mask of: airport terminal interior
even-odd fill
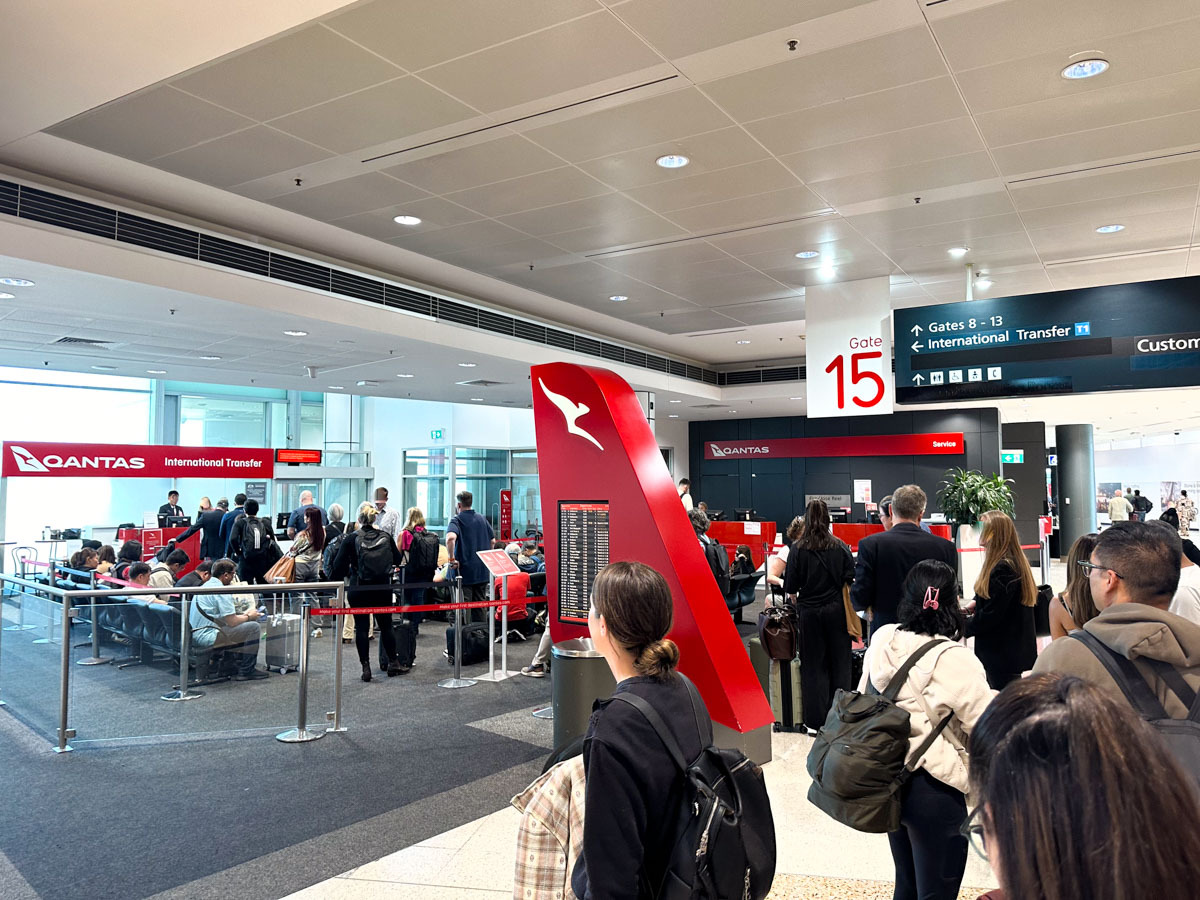
[[[189,4],[5,3],[0,97],[0,899],[273,900],[543,898],[602,895],[585,809],[537,867],[534,782],[591,757],[621,665],[665,634],[624,645],[606,566],[640,562],[667,588],[680,664],[711,714],[715,741],[760,765],[774,825],[773,877],[745,898],[1026,898],[996,863],[1016,839],[978,806],[973,732],[1061,667],[1093,616],[1112,624],[1146,579],[1115,561],[1124,541],[1173,556],[1155,623],[1173,636],[1180,687],[1157,691],[1200,721],[1200,520],[1200,61],[1200,7],[1192,0],[313,0]],[[873,669],[940,606],[962,628],[934,631],[963,685],[941,731],[921,691],[910,703],[913,758],[896,827],[856,829],[815,800],[842,699],[881,691]],[[996,650],[996,569],[1013,574],[1012,641]],[[933,543],[890,576],[883,560],[900,535]],[[1182,771],[1158,736],[1130,718],[1151,749]],[[930,836],[938,804],[952,803],[948,836]],[[1051,759],[1065,780],[1084,749]]]

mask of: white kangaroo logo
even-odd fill
[[[9,445],[18,468],[22,472],[48,472],[47,467],[29,451],[22,447],[15,445]]]
[[[586,405],[576,403],[563,395],[557,394],[549,390],[540,378],[539,384],[544,394],[562,413],[566,421],[566,429],[568,433],[578,435],[589,441],[602,451],[603,447],[596,438],[577,424],[578,419],[589,412],[590,408]]]
[[[726,456],[726,454],[717,444],[710,443],[710,450],[714,457],[718,458]]]

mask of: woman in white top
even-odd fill
[[[969,735],[996,692],[989,688],[983,665],[970,650],[960,643],[964,628],[954,570],[940,561],[925,560],[916,564],[905,579],[898,611],[899,623],[880,627],[871,638],[859,691],[867,691],[869,682],[880,694],[911,654],[933,638],[943,637],[947,640],[926,653],[912,669],[896,700],[910,715],[910,752],[914,751],[944,717],[951,716],[948,725],[930,747],[901,791],[901,827],[888,835],[896,871],[894,900],[953,900],[958,896],[969,844],[959,830],[966,818],[966,792],[968,787],[967,746]]]

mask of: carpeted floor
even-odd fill
[[[40,898],[208,898],[276,898],[492,812],[537,775],[552,739],[552,723],[530,717],[530,711],[549,702],[550,681],[519,678],[454,691],[435,686],[450,671],[442,656],[444,624],[427,622],[418,641],[418,665],[405,676],[362,683],[353,644],[344,646],[344,720],[350,731],[298,746],[274,741],[273,733],[295,723],[297,675],[273,676],[263,682],[210,685],[201,700],[169,704],[157,698],[177,681],[170,663],[119,670],[112,666],[72,667],[72,726],[79,731],[72,754],[50,752],[57,711],[58,646],[31,644],[33,632],[3,634],[0,668],[0,748],[6,789],[0,797],[0,854]],[[333,638],[315,640],[308,721],[323,725],[332,691]],[[509,668],[526,664],[536,644],[515,645]],[[474,666],[463,674],[481,674],[487,666]],[[106,654],[123,652],[119,646],[105,645]]]

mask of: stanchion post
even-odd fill
[[[180,657],[179,682],[178,689],[170,691],[160,697],[161,700],[173,702],[195,699],[204,696],[204,692],[198,691],[189,691],[188,686],[190,643],[190,628],[189,624],[190,604],[193,600],[190,594],[181,594]]]
[[[7,626],[3,630],[15,632],[33,630],[35,626],[25,624],[25,606],[28,595],[26,588],[22,583],[19,588],[17,596],[19,600],[18,615],[18,621],[16,625]],[[27,558],[19,555],[19,578],[24,582],[28,580],[28,573]]]
[[[503,678],[508,678],[510,674],[507,668],[508,619],[509,577],[505,575],[502,582],[502,588],[501,627],[502,631],[501,642],[501,674]]]
[[[88,666],[110,663],[112,659],[100,656],[100,630],[98,625],[97,608],[97,599],[95,595],[89,598],[90,602],[91,624],[91,647],[92,653],[91,657],[80,659],[77,664]],[[96,591],[96,582],[95,571],[91,572],[89,588]]]
[[[457,605],[463,603],[463,591],[461,574],[455,577],[454,595],[456,604],[455,615],[454,668],[453,677],[438,682],[439,687],[451,689],[463,688],[475,685],[475,680],[461,678],[462,639],[462,607]]]
[[[50,644],[54,643],[55,615],[55,609],[67,602],[64,597],[61,604],[55,604],[51,593],[47,590],[45,594],[45,601],[48,605],[47,614],[47,637],[34,639],[32,644]],[[47,588],[54,588],[54,566],[52,560],[47,569]],[[69,642],[69,631],[66,631],[67,638]]]
[[[307,729],[307,693],[310,619],[310,603],[307,597],[303,598],[301,609],[301,642],[299,675],[297,727],[276,735],[277,740],[287,743],[299,743],[315,741],[323,737],[326,732],[318,730],[311,731]]]
[[[58,753],[63,753],[73,751],[68,741],[75,736],[75,731],[68,728],[69,706],[69,691],[71,667],[70,662],[70,626],[72,613],[70,596],[64,596],[62,600],[63,610],[60,685],[60,708],[57,746],[53,750]]]
[[[347,730],[341,723],[342,701],[342,677],[343,655],[342,627],[345,621],[344,614],[332,617],[337,626],[334,630],[334,705],[332,725],[326,729],[327,733],[345,732]],[[345,581],[337,589],[335,604],[339,608],[347,608]]]

